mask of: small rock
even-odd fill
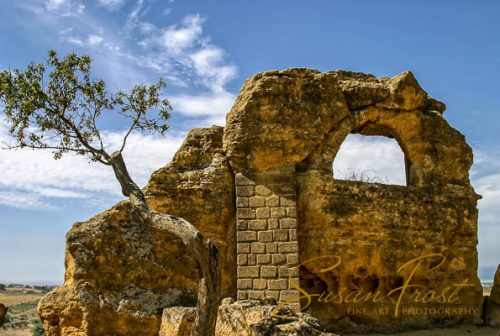
[[[500,326],[500,265],[499,265],[495,274],[493,287],[491,291],[490,296],[487,301],[485,311],[485,324],[489,326]]]
[[[6,314],[7,314],[8,309],[4,304],[0,303],[0,326],[3,326]]]

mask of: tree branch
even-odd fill
[[[97,161],[105,165],[111,166],[110,162],[102,160],[97,154],[91,151],[82,149],[77,149],[69,147],[56,146],[46,145],[37,145],[30,143],[24,143],[21,145],[16,145],[14,146],[10,144],[3,142],[4,145],[6,145],[6,149],[22,149],[28,147],[26,148],[35,149],[48,149],[55,150],[68,151],[78,153],[85,152],[91,155]]]

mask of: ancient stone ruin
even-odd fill
[[[481,323],[482,288],[477,275],[477,196],[468,179],[473,155],[463,136],[449,125],[443,117],[445,105],[427,95],[409,71],[390,78],[377,78],[371,75],[345,71],[321,72],[305,69],[261,72],[247,80],[227,117],[225,126],[191,130],[172,162],[155,172],[145,189],[151,208],[187,219],[209,237],[221,251],[223,264],[223,296],[238,300],[237,304],[258,300],[286,305],[285,309],[304,310],[328,330],[391,330],[448,326],[464,322]],[[76,223],[67,235],[65,283],[40,301],[39,312],[49,335],[136,335],[157,335],[162,325],[162,311],[167,307],[195,305],[196,269],[174,236],[132,222],[125,201],[85,222]],[[351,133],[385,136],[396,140],[405,155],[407,186],[399,186],[340,180],[333,175],[332,164],[342,142]],[[231,322],[231,314],[219,314],[219,325]]]

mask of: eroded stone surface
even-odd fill
[[[0,305],[0,326],[3,326],[5,317],[7,313],[7,309],[1,302]]]
[[[287,335],[304,336],[336,336],[331,333],[323,332],[319,324],[318,320],[307,314],[301,313],[296,313],[291,309],[277,308],[277,306],[268,304],[253,300],[245,300],[230,304],[222,304],[219,308],[215,334],[217,336],[226,336],[230,335],[247,336],[283,336]],[[194,308],[178,307],[164,309],[160,332],[158,336],[188,336],[191,329],[191,325],[194,319]]]
[[[486,325],[493,326],[500,326],[500,264],[497,268],[494,279],[494,283],[489,297],[486,304],[485,311],[485,321]]]
[[[257,74],[246,81],[233,107],[227,116],[226,125],[224,133],[224,148],[232,166],[235,171],[253,170],[262,172],[276,165],[296,164],[304,160],[311,151],[321,142],[327,132],[338,122],[349,114],[342,92],[334,75],[329,73],[320,73],[316,71],[307,69],[291,69],[283,71],[271,71]]]
[[[260,73],[247,80],[227,118],[226,127],[192,130],[170,164],[154,173],[146,189],[149,205],[157,210],[186,218],[213,240],[223,255],[223,296],[297,302],[298,291],[303,297],[300,304],[325,327],[334,330],[366,331],[447,326],[463,322],[479,322],[482,292],[477,273],[477,196],[470,184],[468,173],[472,163],[472,151],[461,134],[450,126],[443,117],[444,104],[428,96],[409,71],[390,78],[378,78],[368,74],[340,71],[323,73],[305,68]],[[125,201],[85,222],[75,224],[67,236],[65,284],[47,295],[40,303],[39,312],[50,335],[108,335],[110,329],[117,335],[156,335],[161,327],[189,324],[188,309],[171,308],[161,323],[163,308],[193,303],[197,273],[194,265],[175,238],[131,222]],[[332,163],[342,143],[350,133],[385,136],[396,139],[405,155],[407,186],[396,186],[337,180],[333,177]],[[301,329],[302,321],[273,325],[274,332],[283,334]],[[438,314],[436,308],[467,308],[467,314]],[[402,308],[434,309],[429,313],[413,315]],[[423,258],[416,269],[403,265],[417,258]],[[317,295],[330,293],[329,300],[312,295],[310,304],[305,293]],[[398,300],[403,284],[412,285]],[[372,300],[376,293],[384,300]]]

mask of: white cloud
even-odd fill
[[[208,126],[210,123],[222,126],[225,126],[225,117],[231,108],[236,98],[234,94],[224,91],[202,95],[186,95],[188,94],[174,96],[170,98],[174,111],[188,117],[198,118],[203,117],[205,120],[204,126]]]
[[[199,40],[203,32],[202,27],[204,20],[200,15],[188,15],[183,20],[181,26],[171,26],[163,30],[157,41],[157,43],[171,53],[178,54],[188,48],[192,48]]]
[[[212,91],[225,92],[225,85],[236,76],[237,67],[226,62],[226,52],[220,47],[210,42],[210,38],[204,34],[203,27],[204,19],[199,14],[185,16],[181,23],[162,28],[157,28],[152,25],[148,27],[145,37],[138,42],[145,52],[139,59],[139,64],[161,73],[168,73],[174,77],[174,82],[179,83],[191,81],[195,84],[200,84]],[[139,20],[138,10],[134,10],[132,16],[136,27],[142,27],[147,23]],[[140,29],[143,34],[146,30]]]
[[[115,178],[111,168],[97,163],[89,163],[85,158],[69,154],[58,160],[54,160],[50,151],[24,149],[20,150],[9,150],[1,149],[0,154],[0,169],[2,176],[0,183],[0,204],[13,207],[30,208],[54,208],[61,198],[77,198],[91,205],[95,200],[104,199],[115,201],[122,198],[119,185]],[[139,185],[145,185],[153,171],[167,164],[182,142],[182,137],[170,136],[164,138],[148,135],[133,133],[130,137],[124,152],[124,157],[126,161],[131,175]],[[123,135],[121,132],[104,132],[105,142],[110,144],[110,148],[117,148]],[[0,125],[0,142],[8,142],[7,125],[2,121]]]
[[[117,10],[123,5],[125,1],[123,0],[98,0],[99,5],[111,11],[113,11]]]
[[[0,190],[0,205],[3,205],[14,208],[31,209],[53,209],[48,203],[44,202],[38,194],[29,192],[24,192],[8,190]]]
[[[225,88],[228,82],[236,76],[237,69],[235,65],[228,63],[226,52],[220,47],[210,41],[210,37],[203,32],[203,23],[207,20],[198,14],[186,15],[180,23],[159,27],[144,19],[149,10],[145,5],[145,0],[138,0],[128,15],[120,34],[109,28],[107,24],[85,16],[81,18],[81,24],[74,28],[73,27],[60,29],[60,36],[61,40],[85,49],[90,49],[97,63],[101,59],[107,63],[113,62],[123,69],[118,73],[131,72],[137,73],[148,69],[150,77],[157,76],[163,77],[172,85],[185,88],[196,87],[198,92],[201,87],[209,92],[227,93]],[[116,76],[116,72],[107,71],[111,79]]]
[[[498,244],[498,237],[500,237],[500,157],[493,151],[476,150],[475,153],[476,162],[473,167],[471,180],[476,192],[483,197],[478,202],[479,217],[478,218],[478,234],[479,242],[478,249],[481,266],[494,266],[498,265],[500,253],[500,244]]]
[[[67,17],[71,16],[73,17],[80,16],[84,12],[85,6],[80,2],[74,2],[71,0],[45,0],[44,4],[44,8],[43,8],[46,12],[58,15]]]
[[[89,34],[87,37],[87,42],[89,46],[99,46],[103,41],[104,40],[103,37],[100,36],[95,34]]]
[[[82,48],[87,47],[91,48],[96,47],[103,45],[104,39],[99,33],[95,33],[89,34],[84,37],[78,36],[73,33],[73,28],[68,28],[59,32],[60,39],[63,41],[68,42],[72,44]]]
[[[406,179],[404,158],[404,154],[396,141],[385,137],[375,136],[366,136],[354,134],[350,134],[341,145],[333,164],[334,175],[336,178],[343,179],[347,178],[354,173],[358,175],[363,174],[368,178],[382,183],[391,184],[406,185]]]
[[[478,201],[479,219],[487,225],[490,226],[495,226],[500,229],[500,157],[493,151],[486,152],[482,150],[475,150],[475,163],[474,163],[471,175],[471,180],[476,192],[483,197]]]
[[[189,56],[193,64],[194,69],[199,76],[201,80],[206,86],[210,87],[215,91],[222,91],[224,86],[227,82],[235,77],[236,73],[236,67],[232,65],[228,65],[224,64],[224,51],[219,47],[212,45],[208,45],[189,55]]]

